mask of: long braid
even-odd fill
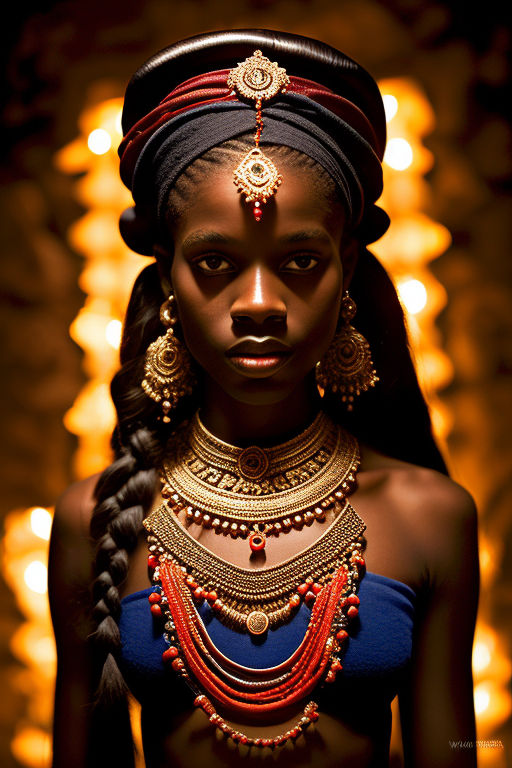
[[[96,766],[106,764],[133,765],[133,750],[130,735],[126,685],[118,665],[121,643],[118,621],[121,610],[119,588],[128,573],[130,553],[136,548],[144,517],[151,508],[157,486],[157,469],[161,462],[168,431],[157,419],[159,411],[155,403],[146,396],[140,385],[143,377],[144,355],[150,343],[165,331],[159,319],[159,308],[164,299],[155,263],[143,270],[135,282],[127,312],[121,349],[121,367],[113,379],[111,389],[118,420],[112,441],[115,457],[113,463],[101,474],[95,489],[96,504],[91,518],[90,533],[96,548],[94,567],[95,580],[92,587],[93,613],[96,628],[90,639],[93,647],[97,685],[96,704],[93,714],[93,737],[90,744],[89,764]],[[112,740],[113,731],[117,737]]]

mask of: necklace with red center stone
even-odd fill
[[[360,460],[356,439],[321,411],[310,426],[296,437],[280,445],[268,448],[253,446],[243,448],[231,445],[215,437],[202,423],[198,414],[175,434],[161,472],[162,496],[166,509],[175,514],[184,516],[186,522],[198,524],[234,538],[247,538],[252,552],[264,550],[268,536],[278,536],[293,529],[300,530],[316,521],[324,522],[328,513],[339,507],[354,489]]]

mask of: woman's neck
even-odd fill
[[[320,409],[320,398],[314,381],[305,381],[303,385],[278,402],[262,404],[249,404],[233,399],[214,381],[209,381],[205,387],[203,400],[200,410],[201,419],[206,428],[217,437],[225,442],[242,447],[255,444],[263,446],[276,445],[289,439],[304,430],[314,419]]]

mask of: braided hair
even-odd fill
[[[159,307],[166,297],[163,293],[156,262],[143,269],[135,282],[126,314],[120,356],[121,365],[112,382],[111,391],[117,414],[117,422],[112,441],[115,459],[100,476],[95,489],[95,503],[89,531],[95,544],[94,581],[92,588],[92,613],[96,628],[91,638],[94,654],[97,691],[90,760],[96,767],[111,763],[133,766],[133,752],[127,703],[127,687],[119,667],[121,643],[118,621],[121,610],[119,588],[127,575],[130,555],[138,543],[144,517],[150,512],[158,486],[158,472],[169,436],[169,427],[159,420],[160,408],[142,391],[145,353],[151,342],[165,332],[159,317]],[[359,307],[355,323],[370,343],[380,381],[375,389],[363,395],[361,406],[348,416],[333,397],[324,399],[324,408],[334,420],[340,421],[360,439],[383,453],[444,472],[446,468],[433,438],[427,406],[421,393],[409,351],[403,313],[391,280],[372,254],[362,246],[350,293]],[[160,239],[182,212],[193,194],[196,183],[220,164],[227,163],[234,167],[236,160],[251,145],[248,137],[239,137],[215,147],[198,158],[181,174],[170,193],[167,213]],[[306,169],[308,181],[333,207],[340,202],[336,185],[321,166],[303,153],[285,146],[270,146],[269,153],[277,160],[292,167]],[[197,393],[173,413],[173,426],[190,417],[200,404]],[[108,729],[108,739],[100,735]]]

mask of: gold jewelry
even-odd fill
[[[207,600],[221,620],[241,631],[246,630],[256,635],[287,620],[303,600],[310,605],[338,568],[343,567],[347,570],[346,592],[351,592],[356,582],[358,562],[353,566],[354,558],[360,557],[365,524],[346,500],[333,522],[313,544],[277,566],[261,569],[246,569],[235,565],[214,554],[188,533],[163,503],[142,522],[149,533],[149,550],[158,563],[173,562],[186,574],[185,581],[197,601]]]
[[[284,93],[290,82],[285,70],[264,56],[260,50],[256,50],[253,55],[231,70],[226,84],[242,97],[255,102],[256,118],[255,148],[246,155],[234,171],[234,183],[240,193],[245,194],[245,202],[254,202],[253,215],[258,222],[262,215],[261,203],[265,204],[268,198],[273,196],[282,182],[282,178],[273,162],[259,148],[260,138],[263,127],[262,112],[262,102],[273,98],[280,93]]]
[[[171,422],[170,412],[177,407],[183,397],[192,394],[195,378],[190,353],[174,334],[174,328],[177,323],[177,318],[173,313],[175,299],[172,293],[160,308],[160,320],[167,329],[166,333],[157,338],[149,347],[146,353],[145,364],[145,377],[141,385],[147,395],[157,403],[161,403],[163,412],[162,420],[166,423]]]
[[[189,425],[184,425],[173,437],[173,448],[162,468],[162,495],[169,510],[177,514],[185,510],[186,520],[231,536],[248,538],[253,552],[265,548],[266,536],[284,534],[293,527],[299,529],[317,520],[324,521],[327,512],[352,491],[359,462],[358,441],[321,411],[311,425],[301,434],[281,445],[265,449],[253,445],[244,449],[230,445],[212,435],[204,426],[197,413]]]
[[[373,366],[370,347],[364,336],[357,331],[350,323],[356,313],[357,307],[347,290],[342,300],[340,315],[344,321],[343,325],[334,338],[321,361],[316,364],[316,382],[322,389],[340,394],[342,402],[346,404],[348,412],[353,410],[354,398],[375,385],[379,379]]]

